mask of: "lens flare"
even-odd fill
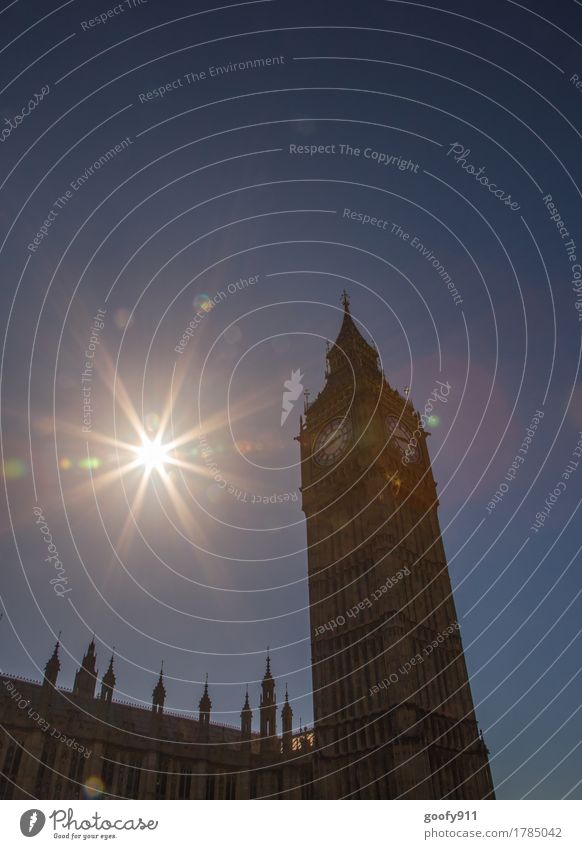
[[[193,303],[196,310],[203,310],[204,312],[208,312],[215,306],[208,294],[200,294],[195,297]]]
[[[3,467],[3,477],[8,480],[17,480],[26,476],[26,467],[23,461],[16,458],[5,460]]]
[[[145,437],[142,444],[137,448],[137,458],[139,463],[145,467],[146,471],[163,470],[165,463],[169,460],[168,449],[157,440],[151,441]]]
[[[105,788],[103,780],[97,776],[90,776],[86,781],[82,789],[84,797],[88,799],[95,799],[101,797]]]
[[[102,465],[102,461],[97,457],[86,457],[79,461],[78,466],[85,470],[94,470],[98,469]]]
[[[114,318],[114,322],[118,329],[123,330],[128,327],[133,323],[133,319],[129,310],[122,308],[115,311]]]
[[[146,415],[145,419],[145,423],[146,429],[151,434],[155,433],[159,430],[160,426],[160,417],[157,413],[153,412]]]

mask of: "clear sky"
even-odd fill
[[[94,631],[101,673],[115,645],[118,698],[148,703],[163,658],[170,709],[195,710],[207,671],[215,721],[238,724],[247,681],[255,710],[268,645],[280,701],[287,681],[296,724],[312,722],[305,527],[300,505],[297,441],[302,395],[281,426],[283,387],[296,369],[312,398],[324,384],[325,343],[340,330],[342,289],[350,291],[353,316],[377,347],[390,384],[409,395],[421,412],[438,379],[452,386],[429,441],[440,498],[440,516],[479,723],[484,732],[499,798],[581,798],[580,523],[582,396],[580,389],[580,172],[582,47],[580,3],[459,2],[432,4],[367,0],[358,3],[276,0],[227,5],[196,2],[17,2],[0,7],[0,314],[2,323],[1,426],[4,479],[2,490],[0,667],[36,679],[62,630],[62,683],[68,686]],[[151,438],[178,442],[164,474],[131,465],[143,434]]]

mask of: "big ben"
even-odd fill
[[[438,500],[426,442],[427,432],[409,400],[391,387],[380,368],[377,350],[365,339],[351,313],[348,295],[344,292],[342,325],[335,343],[328,349],[325,387],[306,409],[300,430],[302,506],[306,516],[316,751],[314,768],[315,792],[320,798],[405,799],[494,799],[487,749],[477,726],[437,512]]]

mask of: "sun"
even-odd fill
[[[142,443],[136,450],[137,460],[140,465],[144,466],[147,472],[151,472],[155,470],[159,472],[163,471],[166,463],[170,460],[169,451],[169,446],[164,445],[158,440],[151,441],[144,435]]]

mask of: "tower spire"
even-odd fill
[[[359,374],[365,373],[375,381],[382,375],[378,366],[378,353],[374,346],[365,339],[355,321],[350,310],[350,296],[345,289],[340,297],[343,308],[343,320],[336,340],[326,351],[326,380],[335,384],[336,380],[352,383],[355,375],[356,383]]]
[[[111,703],[116,682],[116,678],[113,667],[114,659],[114,648],[113,648],[108,668],[102,679],[100,698],[103,701],[107,703]]]
[[[262,751],[274,751],[277,745],[276,730],[276,715],[275,682],[271,672],[269,649],[267,650],[266,669],[261,688],[260,711],[260,719],[261,735],[260,746]]]
[[[248,685],[247,684],[245,701],[241,713],[241,740],[247,744],[251,739],[252,733],[252,712],[249,701]]]
[[[207,741],[209,736],[210,716],[212,704],[208,692],[208,673],[206,673],[204,691],[199,703],[199,734],[202,740]]]
[[[293,713],[289,702],[288,693],[288,688],[286,683],[285,700],[281,713],[282,723],[282,744],[283,752],[288,753],[292,751],[292,721]]]
[[[98,674],[96,667],[95,636],[94,634],[84,656],[80,667],[75,676],[73,690],[73,696],[85,699],[92,699],[95,694],[95,690]]]
[[[163,659],[162,661],[158,681],[152,693],[152,711],[157,714],[162,714],[166,696],[166,691],[163,680]]]
[[[60,640],[60,631],[59,634],[59,638],[56,642],[51,656],[47,662],[44,671],[43,686],[50,687],[48,686],[56,687],[57,678],[61,667],[59,656]]]

